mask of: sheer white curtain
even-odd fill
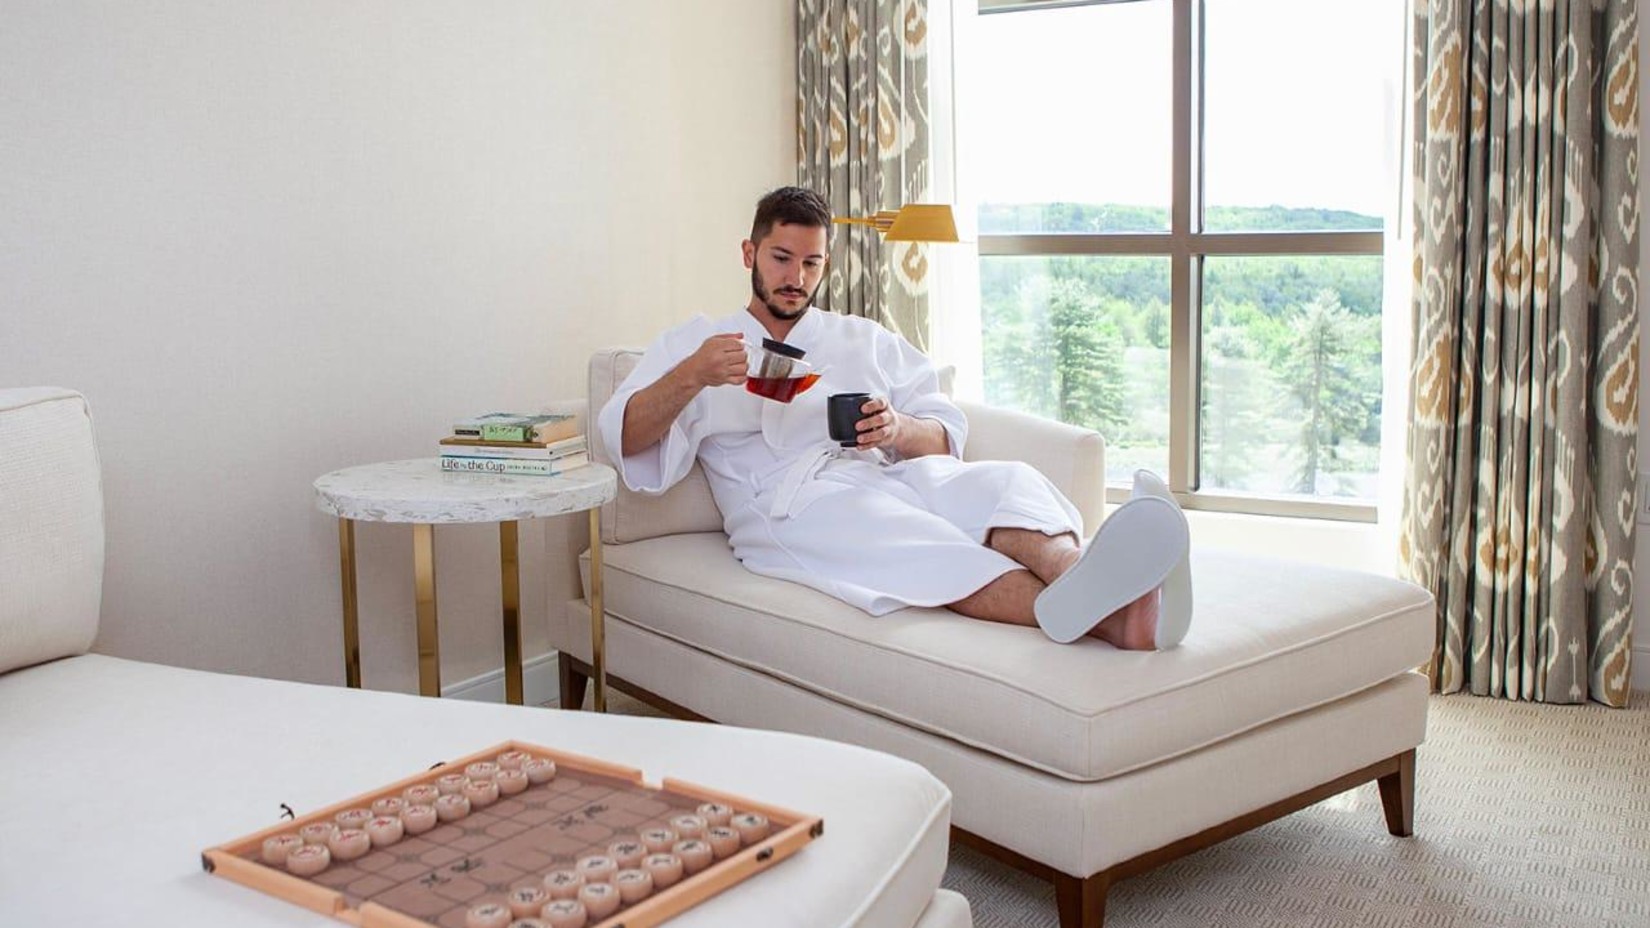
[[[933,194],[936,202],[954,203],[964,242],[931,248],[934,270],[930,309],[931,326],[929,352],[937,363],[955,367],[955,396],[975,401],[982,400],[982,356],[978,254],[974,239],[974,219],[977,200],[968,187],[966,156],[969,133],[977,129],[959,116],[957,101],[967,93],[967,77],[958,66],[958,50],[966,49],[977,14],[978,0],[929,0],[929,79],[932,104],[931,126]]]

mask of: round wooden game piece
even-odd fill
[[[735,853],[741,848],[741,839],[739,833],[730,827],[715,826],[708,829],[704,840],[708,843],[717,859],[722,859]]]
[[[714,861],[714,852],[707,842],[697,839],[691,839],[677,843],[674,847],[673,852],[682,862],[685,872],[690,875],[698,872],[709,866]]]
[[[643,868],[651,875],[655,889],[664,889],[680,881],[684,874],[684,867],[680,858],[670,853],[656,853],[644,858]]]
[[[317,845],[325,845],[331,837],[338,829],[337,825],[331,822],[316,822],[302,826],[299,830],[299,834],[306,844]]]
[[[508,906],[495,902],[487,902],[472,907],[466,912],[465,921],[466,928],[505,928],[512,921],[514,916]]]
[[[471,810],[471,804],[468,798],[460,794],[447,794],[436,798],[435,809],[438,819],[443,822],[459,820],[468,815]]]
[[[739,834],[742,842],[747,845],[760,841],[768,835],[770,830],[769,821],[764,817],[755,813],[741,813],[731,818],[731,825]]]
[[[287,858],[285,863],[289,872],[302,877],[312,876],[325,870],[331,861],[331,853],[325,844],[306,844],[301,847],[293,849]]]
[[[297,834],[287,833],[268,838],[263,841],[261,849],[261,858],[264,863],[275,865],[283,865],[292,851],[305,845],[304,839]]]
[[[595,883],[604,883],[611,879],[618,868],[616,862],[610,857],[599,855],[593,855],[579,859],[576,868],[586,884]]]
[[[498,764],[490,761],[478,761],[465,766],[464,774],[472,780],[491,780],[498,772],[500,768]]]
[[[500,770],[493,781],[497,784],[499,791],[502,795],[513,795],[518,794],[526,790],[530,783],[525,773],[518,769],[505,768]]]
[[[403,790],[402,796],[405,802],[410,805],[433,805],[436,798],[440,795],[440,791],[432,784],[426,783],[412,786]]]
[[[540,886],[526,885],[512,889],[507,895],[507,903],[511,912],[518,918],[537,916],[543,907],[551,900],[547,891]]]
[[[578,901],[582,903],[590,917],[598,921],[617,911],[621,907],[622,899],[617,888],[607,883],[588,883],[579,889]]]
[[[472,807],[481,808],[491,804],[499,799],[500,789],[497,783],[491,779],[468,779],[464,788],[463,795],[470,800]]]
[[[658,828],[646,830],[640,833],[640,840],[648,852],[658,854],[667,852],[682,838],[677,833],[668,829]]]
[[[637,867],[647,852],[647,848],[638,841],[626,840],[611,844],[608,848],[608,853],[614,860],[620,869],[628,869]]]
[[[541,918],[552,928],[584,928],[588,921],[588,914],[583,904],[575,899],[560,899],[547,904],[541,911]]]
[[[683,815],[672,818],[669,822],[670,828],[678,832],[682,840],[690,840],[702,837],[706,826],[705,820],[695,815]]]
[[[392,845],[401,840],[405,832],[404,822],[398,817],[385,815],[376,817],[368,821],[363,829],[368,835],[374,847],[384,847]]]
[[[696,813],[700,818],[704,819],[709,826],[726,826],[734,813],[734,809],[727,805],[715,802],[702,804],[696,809]]]
[[[418,835],[428,831],[435,827],[438,821],[438,814],[433,805],[425,804],[409,804],[403,808],[400,817],[403,823],[407,834]]]
[[[557,768],[554,762],[545,758],[532,758],[523,764],[522,769],[533,785],[542,785],[555,777]]]
[[[543,885],[552,899],[563,900],[576,898],[578,889],[583,885],[584,879],[581,874],[573,870],[556,870],[549,873],[543,878]]]
[[[351,808],[338,813],[334,816],[334,820],[340,829],[361,829],[367,822],[375,816],[369,809],[361,808]]]
[[[374,801],[371,806],[371,811],[377,816],[398,817],[407,803],[402,797],[388,796]]]
[[[461,794],[469,779],[462,774],[454,773],[441,776],[436,781],[436,787],[441,795]]]
[[[328,841],[327,846],[336,860],[343,861],[355,860],[371,850],[372,842],[367,832],[357,828],[346,828],[338,830]]]
[[[627,905],[640,901],[653,893],[653,880],[648,871],[641,869],[624,869],[615,874],[612,885],[618,890],[623,903]]]
[[[531,759],[531,755],[519,750],[512,750],[499,754],[495,760],[501,770],[520,770],[527,761]]]
[[[517,919],[511,922],[507,928],[548,928],[547,924],[539,918],[531,917]]]

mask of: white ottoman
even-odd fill
[[[951,794],[943,784],[914,764],[864,749],[805,737],[661,720],[614,717],[361,691],[207,673],[85,654],[97,632],[104,556],[100,472],[85,402],[70,390],[0,390],[0,719],[0,925],[283,926],[341,924],[202,871],[201,851],[278,823],[283,804],[300,814],[375,789],[445,761],[512,739],[607,759],[660,779],[667,776],[823,817],[827,831],[792,857],[671,920],[673,926],[771,925],[963,928],[971,923],[966,901],[937,887],[946,862]]]

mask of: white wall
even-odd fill
[[[0,386],[54,383],[84,390],[94,409],[104,467],[109,545],[100,651],[170,663],[317,682],[342,681],[336,522],[313,508],[312,479],[347,464],[428,455],[453,417],[581,395],[587,354],[600,344],[643,343],[666,323],[743,303],[747,285],[736,250],[759,194],[794,177],[794,49],[791,5],[768,0],[485,0],[288,0],[260,3],[0,0]],[[495,529],[457,526],[436,532],[445,683],[501,665]],[[370,688],[416,690],[409,529],[362,524],[359,534],[364,681]],[[521,531],[526,655],[545,651],[541,532]]]

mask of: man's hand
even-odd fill
[[[928,419],[919,419],[889,408],[886,398],[873,396],[861,406],[862,417],[855,426],[858,432],[857,450],[881,448],[907,459],[932,454],[944,454],[950,451],[949,439],[939,421]]]
[[[696,351],[678,366],[678,371],[696,387],[743,384],[746,379],[747,359],[741,333],[721,333],[707,338]]]
[[[629,457],[659,442],[687,405],[705,388],[727,384],[742,384],[746,379],[747,362],[741,333],[724,333],[708,337],[693,354],[679,363],[657,381],[633,395],[625,408],[622,430],[622,454]]]

